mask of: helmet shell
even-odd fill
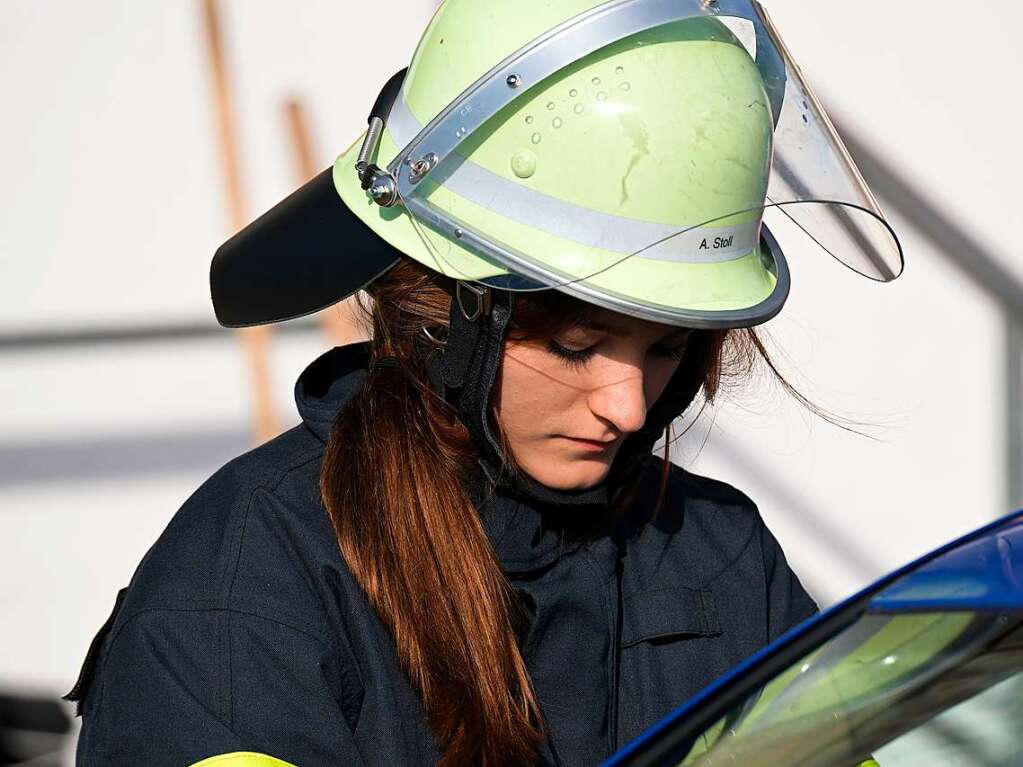
[[[523,93],[464,141],[446,162],[471,169],[487,186],[473,188],[472,200],[440,173],[426,178],[420,191],[433,205],[512,250],[523,253],[602,293],[680,312],[727,312],[736,324],[755,324],[777,311],[778,271],[757,237],[770,173],[774,120],[758,67],[740,41],[718,19],[697,17],[648,30],[588,53]],[[416,50],[398,101],[419,127],[427,124],[492,66],[552,28],[602,3],[525,0],[481,3],[448,0],[437,10]],[[335,187],[347,206],[388,243],[420,263],[455,278],[487,281],[512,271],[453,238],[412,219],[401,207],[380,208],[362,191],[354,165],[361,138],[339,157],[334,170]],[[744,227],[753,233],[748,248],[726,259],[695,261],[622,250],[612,244],[619,229],[652,224],[679,232],[708,223],[715,227]],[[374,161],[381,167],[393,159],[411,136],[397,136],[390,121]],[[579,233],[579,220],[608,222],[606,231]],[[532,200],[527,217],[505,203],[509,198],[524,199]],[[539,226],[536,216],[548,216]]]

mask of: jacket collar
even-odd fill
[[[362,386],[366,378],[369,355],[369,347],[366,342],[335,348],[323,354],[309,365],[300,376],[295,386],[295,398],[298,411],[305,426],[323,443],[327,442],[336,415]]]

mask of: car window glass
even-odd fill
[[[1023,616],[961,611],[864,616],[743,699],[695,740],[681,764],[707,766],[736,764],[824,766],[859,764],[874,754],[883,767],[904,763],[895,754],[913,750],[906,738],[936,738],[937,714],[947,710],[947,717],[973,716],[985,702],[984,690],[996,697],[999,686],[1023,670]],[[1009,716],[1009,732],[1018,730],[1023,721]],[[931,720],[931,736],[922,731]],[[891,750],[879,751],[888,742]],[[967,702],[981,694],[977,703]]]
[[[1023,764],[1023,740],[1020,735],[1023,724],[1023,673],[1017,673],[977,695],[945,711],[933,719],[906,733],[874,752],[881,767],[906,767],[944,765],[960,765],[964,767],[1014,767]]]

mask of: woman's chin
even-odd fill
[[[606,479],[610,469],[610,465],[602,461],[578,460],[572,460],[544,466],[535,471],[526,470],[535,481],[553,490],[569,492],[591,489]]]

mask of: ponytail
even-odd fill
[[[333,426],[321,472],[321,494],[343,556],[373,608],[394,637],[401,665],[423,702],[433,730],[443,750],[442,765],[519,765],[532,762],[542,737],[540,712],[514,633],[515,596],[490,545],[477,510],[463,488],[475,455],[468,432],[447,405],[432,393],[425,381],[425,358],[429,351],[429,338],[416,330],[432,315],[437,325],[446,320],[448,295],[401,264],[377,286],[374,296],[374,363],[364,386],[338,415]],[[385,355],[397,364],[378,364]]]

